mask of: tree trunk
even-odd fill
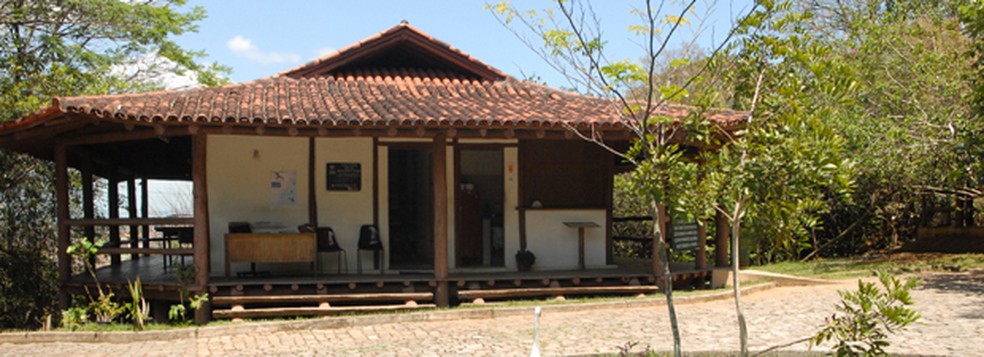
[[[732,254],[732,268],[733,288],[735,300],[736,311],[739,327],[741,356],[748,357],[747,336],[747,327],[741,300],[739,269],[739,243],[741,219],[741,208],[739,204],[736,208],[732,224],[732,247],[734,254]]]
[[[670,270],[669,256],[667,252],[666,238],[664,234],[667,222],[666,206],[659,205],[654,202],[655,212],[654,236],[658,238],[656,241],[658,254],[654,259],[659,259],[662,267],[663,274],[661,287],[665,293],[668,311],[674,343],[674,356],[678,357],[682,356],[681,340],[672,292],[672,274]],[[657,276],[657,283],[661,279]]]

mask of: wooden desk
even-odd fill
[[[316,274],[317,244],[316,235],[312,233],[281,233],[271,234],[249,233],[234,233],[225,235],[225,251],[226,255],[225,264],[227,278],[231,275],[230,263],[292,263],[303,262],[310,263]]]
[[[578,263],[580,271],[585,269],[584,236],[584,228],[595,228],[600,227],[597,223],[588,221],[576,221],[574,222],[563,222],[564,225],[570,228],[576,228],[578,232]]]

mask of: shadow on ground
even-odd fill
[[[963,273],[944,273],[927,275],[921,276],[922,284],[915,289],[921,290],[935,290],[941,293],[945,293],[960,294],[970,296],[980,296],[984,295],[984,270],[977,270]],[[975,311],[962,316],[966,318],[979,319],[984,319],[984,307],[980,307]]]

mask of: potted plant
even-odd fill
[[[515,257],[517,265],[519,271],[529,271],[534,264],[536,259],[534,254],[531,251],[524,249],[517,251]]]

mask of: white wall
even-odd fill
[[[223,135],[209,135],[207,141],[207,176],[209,209],[211,276],[224,276],[225,247],[224,236],[228,231],[228,223],[234,221],[260,221],[279,222],[292,229],[308,221],[308,156],[308,138],[267,137]],[[297,175],[296,203],[289,206],[273,206],[271,194],[271,171],[295,171]],[[235,264],[232,271],[244,271],[246,264]]]
[[[332,227],[341,247],[346,250],[348,271],[356,272],[356,262],[357,246],[361,225],[373,223],[373,142],[371,138],[317,138],[315,144],[315,184],[319,226]],[[326,163],[361,163],[361,191],[328,191],[326,187]],[[338,265],[335,254],[327,254],[322,256],[324,260],[324,269],[328,272],[334,272]],[[370,254],[367,253],[367,260],[371,262]]]
[[[222,135],[208,135],[207,177],[209,196],[211,276],[224,276],[224,237],[231,221],[278,221],[291,229],[308,222],[308,138],[294,137],[269,137]],[[355,273],[358,235],[361,225],[372,223],[373,183],[372,138],[317,138],[315,142],[315,184],[319,225],[332,227],[348,256],[348,270]],[[604,210],[568,211],[559,212],[527,211],[529,247],[538,257],[534,269],[566,268],[577,267],[576,232],[559,223],[565,220],[593,220],[603,225],[605,221]],[[516,269],[514,254],[519,249],[518,202],[518,147],[507,147],[503,150],[505,195],[504,199],[505,269]],[[326,191],[326,166],[327,162],[361,163],[362,185],[360,192]],[[295,171],[297,175],[297,202],[291,206],[276,206],[272,204],[270,189],[270,171]],[[385,247],[390,247],[388,227],[388,146],[380,146],[378,152],[379,226]],[[448,198],[449,266],[455,271],[454,186],[454,149],[449,145],[447,154]],[[604,265],[604,229],[588,229],[587,247],[587,265]],[[301,265],[295,266],[271,265],[260,268],[277,272],[283,270],[302,271],[308,267]],[[335,271],[334,255],[325,255],[327,271]],[[371,256],[367,253],[363,260],[364,269],[371,269]],[[243,271],[249,268],[246,264],[233,265],[233,271]],[[490,143],[494,141],[469,140],[468,143]],[[389,252],[387,248],[385,262],[388,271]]]
[[[576,221],[587,221],[597,223],[599,228],[585,228],[585,264],[588,269],[606,267],[605,235],[606,211],[602,209],[535,209],[526,211],[527,241],[527,248],[537,257],[532,270],[578,269],[578,230],[564,226],[563,222]]]

